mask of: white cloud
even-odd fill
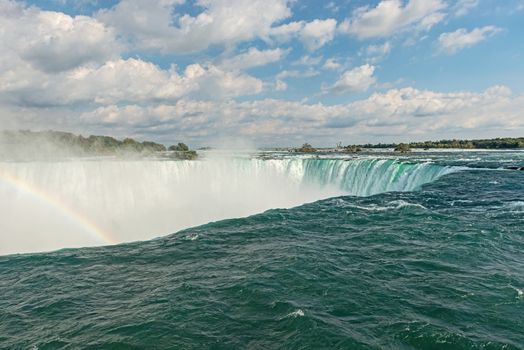
[[[155,133],[155,126],[162,125],[162,129],[170,129],[170,127],[186,139],[193,138],[200,140],[208,140],[221,136],[227,136],[232,138],[243,137],[261,140],[285,136],[300,139],[305,135],[322,128],[328,118],[347,115],[346,106],[329,106],[321,104],[307,104],[300,102],[266,99],[255,101],[244,102],[224,101],[206,101],[180,100],[176,104],[145,107],[135,105],[123,107],[114,106],[102,107],[83,114],[81,119],[87,124],[111,127],[115,124],[125,125],[136,134]]]
[[[421,139],[432,139],[444,137],[490,137],[521,133],[524,128],[524,120],[521,112],[524,108],[524,95],[515,95],[505,86],[494,86],[482,92],[438,92],[407,87],[373,94],[367,98],[344,104],[327,105],[322,103],[310,104],[303,102],[270,99],[242,102],[230,100],[198,100],[183,98],[171,103],[161,102],[145,105],[132,102],[128,104],[110,104],[89,109],[84,112],[60,108],[13,108],[8,110],[0,104],[0,120],[3,125],[9,125],[9,118],[16,118],[34,127],[40,125],[44,128],[66,127],[70,130],[108,134],[128,135],[168,142],[174,138],[182,138],[194,144],[205,144],[220,136],[232,139],[245,137],[260,145],[298,145],[307,140],[316,144],[332,145],[336,142],[362,142],[391,140],[404,141],[414,138]]]
[[[444,33],[439,36],[437,43],[438,51],[442,53],[453,54],[465,48],[471,47],[493,36],[502,31],[502,29],[494,26],[487,26],[480,28],[476,28],[468,32],[464,27],[453,32]]]
[[[463,16],[467,14],[474,8],[478,6],[480,2],[480,0],[457,0],[452,9],[454,13],[454,15],[458,17]]]
[[[123,35],[142,49],[158,49],[164,52],[195,52],[216,44],[221,45],[227,45],[258,38],[269,41],[273,38],[279,41],[284,42],[296,37],[302,42],[307,49],[312,51],[321,47],[334,38],[337,22],[333,19],[293,22],[275,27],[272,25],[292,15],[288,4],[289,0],[201,0],[196,3],[203,8],[202,12],[194,17],[187,15],[178,15],[173,18],[172,13],[176,13],[176,5],[183,1],[173,0],[157,2],[153,2],[142,0],[123,0],[113,8],[99,11],[97,18],[114,27]]]
[[[301,65],[308,66],[315,66],[320,64],[323,58],[322,56],[314,56],[304,55],[297,60],[292,62],[291,64],[295,66]]]
[[[312,77],[316,76],[320,74],[317,70],[310,68],[304,71],[294,70],[286,70],[282,71],[277,75],[277,79],[283,79],[291,77],[292,78],[305,78]]]
[[[457,132],[488,133],[492,130],[524,130],[524,95],[513,95],[508,88],[497,86],[482,92],[443,93],[412,88],[391,89],[351,103],[331,105],[272,99],[238,102],[235,97],[259,94],[268,85],[278,91],[287,90],[287,79],[318,76],[320,68],[343,71],[348,62],[342,57],[325,59],[319,54],[308,54],[291,64],[297,70],[284,70],[266,83],[242,70],[277,62],[290,51],[280,48],[261,49],[250,48],[235,55],[235,43],[259,39],[270,44],[280,41],[297,40],[309,50],[315,50],[332,41],[335,34],[336,21],[332,19],[281,23],[291,15],[289,0],[196,0],[202,12],[191,16],[177,13],[177,5],[184,0],[123,0],[112,8],[98,12],[95,17],[73,16],[26,6],[15,1],[0,0],[0,123],[1,127],[52,128],[125,135],[137,135],[161,140],[177,133],[184,139],[204,142],[220,134],[253,138],[272,145],[281,144],[284,138],[300,144],[305,139],[327,143],[342,140],[348,135],[398,135],[425,135],[430,138],[439,133]],[[442,0],[383,0],[375,7],[360,8],[339,28],[359,38],[386,37],[400,32],[425,30],[442,20],[444,5]],[[123,35],[130,47],[179,53],[197,51],[216,45],[226,46],[228,55],[212,64],[191,64],[183,69],[175,66],[165,69],[153,63],[135,58],[122,59],[121,54],[126,48],[119,41]],[[389,40],[383,44],[366,46],[360,53],[369,63],[344,72],[328,90],[334,93],[361,92],[378,86],[373,61],[390,53],[391,45]],[[500,32],[500,28],[488,26],[469,31],[464,29],[442,34],[437,41],[440,52],[453,53],[482,41]],[[475,0],[461,0],[462,9],[471,9]],[[460,15],[459,8],[451,7],[450,13]]]
[[[288,86],[284,81],[277,79],[274,87],[276,91],[283,91],[287,90]]]
[[[122,47],[117,43],[114,32],[103,24],[90,17],[82,16],[73,17],[59,12],[43,11],[35,7],[27,7],[11,1],[0,0],[0,50],[3,56],[9,55],[13,65],[22,59],[26,61],[36,68],[47,72],[58,72],[71,69],[86,64],[101,63],[118,56]]]
[[[323,46],[327,43],[333,40],[335,33],[337,24],[336,20],[332,19],[320,20],[316,19],[312,21],[307,23],[306,23],[300,33],[300,39],[304,45],[309,51],[313,51],[318,49]]]
[[[163,69],[152,63],[138,59],[120,59],[120,46],[113,31],[95,19],[83,16],[72,17],[58,12],[44,11],[36,7],[27,7],[12,1],[0,0],[0,86],[0,103],[22,106],[69,106],[74,105],[124,103],[131,101],[139,103],[151,103],[155,101],[173,101],[185,97],[204,99],[221,99],[256,94],[263,90],[263,82],[257,78],[241,73],[239,69],[271,62],[281,58],[287,51],[280,49],[262,51],[250,50],[233,62],[237,67],[191,64],[180,74],[174,65],[169,69]],[[172,5],[174,1],[167,0],[154,3],[160,6]],[[136,1],[145,7],[145,2]]]
[[[248,51],[231,58],[225,59],[220,63],[220,67],[230,70],[241,70],[265,65],[279,61],[290,51],[279,48],[266,50],[259,50],[256,48],[250,48]]]
[[[380,130],[381,128],[392,133],[396,131],[400,134],[404,132],[411,134],[430,134],[437,131],[444,132],[451,132],[455,130],[478,130],[482,128],[493,129],[516,128],[524,126],[524,122],[520,116],[519,108],[524,104],[524,96],[513,96],[508,88],[503,86],[494,86],[481,93],[461,92],[442,93],[411,88],[394,89],[384,93],[376,93],[366,99],[352,104],[355,113],[361,115],[367,128]]]
[[[309,68],[303,71],[297,70],[284,70],[277,74],[275,78],[275,84],[274,86],[277,91],[282,91],[287,90],[288,84],[284,81],[289,78],[309,78],[320,75],[320,72],[312,68]]]
[[[388,42],[383,43],[385,44],[379,45],[370,45],[365,49],[365,53],[370,56],[378,56],[376,55],[382,56],[388,54],[391,50],[391,44]]]
[[[428,30],[433,26],[444,18],[442,11],[447,5],[441,0],[408,0],[405,6],[401,0],[383,0],[375,7],[371,7],[367,6],[356,9],[352,14],[352,16],[341,23],[340,28],[341,32],[346,32],[360,39],[364,39],[380,37],[387,37],[403,31],[412,30]]]
[[[366,64],[359,67],[354,68],[351,70],[344,72],[337,82],[330,88],[330,91],[336,94],[340,94],[348,92],[362,92],[367,90],[376,83],[376,79],[374,76],[375,67],[368,64]]]
[[[277,40],[279,42],[287,42],[297,36],[304,27],[304,21],[296,21],[284,24],[279,26],[271,28],[270,33],[270,37]]]
[[[334,19],[328,19],[322,20],[316,19],[310,22],[302,21],[297,21],[285,24],[275,27],[270,30],[270,38],[282,43],[289,41],[297,37],[303,44],[308,51],[315,51],[334,39],[337,27],[337,21]]]
[[[386,42],[383,44],[370,45],[360,50],[359,55],[361,56],[365,56],[368,62],[373,64],[378,62],[383,59],[388,55],[392,48],[391,42]]]
[[[187,66],[183,74],[178,74],[175,65],[168,70],[164,70],[151,63],[136,59],[119,60],[109,61],[99,67],[83,67],[58,74],[49,74],[21,66],[17,72],[0,72],[0,93],[2,100],[19,105],[70,105],[90,103],[100,104],[123,103],[131,101],[143,103],[152,103],[156,101],[175,101],[183,97],[192,97],[202,99],[218,99],[260,93],[263,88],[263,84],[260,80],[245,74],[223,70],[213,65],[205,66],[194,64]]]
[[[182,100],[173,105],[161,105],[153,107],[105,107],[85,114],[84,118],[95,124],[102,122],[112,126],[115,122],[135,125],[139,132],[151,132],[153,136],[156,130],[150,125],[162,125],[162,129],[170,126],[183,136],[196,138],[201,141],[211,139],[218,134],[234,137],[248,137],[258,141],[262,140],[274,145],[282,142],[283,136],[290,140],[301,140],[305,138],[317,142],[334,143],[334,138],[345,140],[348,135],[367,135],[367,140],[374,135],[388,135],[405,140],[411,136],[431,138],[435,135],[455,133],[465,134],[481,130],[489,134],[489,130],[517,130],[524,127],[520,112],[524,107],[524,95],[514,96],[508,88],[501,86],[495,86],[479,93],[467,92],[443,93],[417,89],[409,87],[390,90],[384,93],[375,93],[368,98],[347,104],[329,105],[269,99],[246,102],[220,101],[200,101]]]
[[[288,6],[288,0],[199,0],[195,3],[202,8],[202,12],[194,16],[186,14],[180,15],[176,13],[176,5],[183,0],[150,1],[146,0],[123,0],[110,9],[102,10],[96,15],[100,20],[116,28],[119,33],[129,38],[138,48],[159,50],[163,52],[183,53],[200,51],[212,45],[229,45],[258,38],[267,39],[274,24],[290,16],[291,12]]]
[[[324,69],[333,70],[338,70],[342,68],[342,64],[337,61],[336,59],[332,58],[328,58],[325,62],[322,68]]]
[[[339,7],[334,1],[330,1],[326,6],[325,4],[325,8],[335,13],[339,11],[340,8]]]

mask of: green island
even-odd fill
[[[187,145],[181,142],[167,148],[162,144],[150,141],[138,141],[131,138],[120,140],[110,136],[91,135],[86,137],[68,132],[50,130],[44,131],[18,130],[14,131],[0,131],[0,158],[18,156],[14,158],[33,158],[43,156],[105,156],[128,157],[144,157],[156,155],[162,152],[169,158],[185,160],[192,160],[198,157],[197,152],[189,149]]]
[[[293,150],[294,152],[305,153],[312,153],[317,152],[317,149],[311,146],[312,145],[308,143],[304,143],[300,148],[297,148]]]
[[[343,147],[341,142],[334,148],[315,148],[308,143],[304,143],[301,147],[288,150],[292,152],[305,153],[310,153],[331,151],[347,153],[356,153],[368,151],[372,149],[392,149],[396,152],[403,153],[409,152],[413,149],[422,149],[426,150],[433,149],[518,149],[524,149],[524,137],[518,138],[499,138],[487,139],[465,140],[454,139],[450,140],[431,141],[404,143],[352,144]]]
[[[455,139],[447,140],[403,143],[395,144],[397,143],[384,144],[386,143],[354,145],[348,146],[345,147],[368,148],[389,148],[398,149],[400,151],[408,149],[515,149],[524,148],[524,137],[518,138],[500,138],[486,139],[464,140]]]

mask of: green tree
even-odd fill
[[[304,143],[301,148],[300,148],[295,151],[299,152],[308,153],[313,153],[317,151],[317,150],[308,143]]]
[[[168,148],[171,151],[185,152],[189,151],[189,147],[185,144],[180,142],[180,143],[176,144],[178,145],[173,145]]]
[[[411,151],[409,144],[401,143],[397,145],[394,150],[395,152],[406,153]]]

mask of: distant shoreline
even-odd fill
[[[308,143],[304,143],[300,148],[280,148],[280,150],[286,150],[290,152],[303,153],[331,152],[352,153],[371,152],[374,150],[390,149],[395,152],[406,153],[415,150],[422,150],[426,151],[433,150],[487,150],[513,150],[524,149],[524,137],[519,138],[499,138],[487,139],[465,140],[454,139],[450,140],[431,141],[404,143],[391,143],[385,144],[381,143],[375,144],[355,144],[343,146],[341,142],[334,148],[316,148]]]
[[[481,139],[475,139],[467,140],[457,139],[433,141],[402,143],[396,143],[384,144],[380,143],[376,144],[371,144],[351,145],[348,147],[371,148],[379,149],[382,148],[392,148],[394,149],[402,145],[406,145],[411,149],[489,149],[524,149],[524,137],[518,138],[503,138]]]

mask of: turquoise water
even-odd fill
[[[353,195],[332,197],[289,209],[274,209],[252,216],[215,222],[149,241],[94,248],[71,249],[54,252],[0,257],[0,348],[11,349],[411,349],[524,349],[524,171],[503,170],[506,166],[524,165],[524,153],[479,152],[413,154],[401,160],[383,159],[366,160],[360,168],[361,159],[346,160],[316,159],[307,161],[303,181],[335,186]]]

